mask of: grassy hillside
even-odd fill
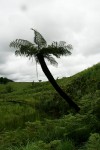
[[[64,78],[57,80],[58,83],[66,93],[68,93],[71,98],[79,105],[81,109],[79,113],[77,113],[71,108],[68,105],[58,94],[48,82],[30,83],[18,83],[12,82],[5,84],[0,84],[0,150],[60,150],[99,150],[100,144],[100,62],[92,67],[81,72],[73,76],[68,78]]]

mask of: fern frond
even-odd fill
[[[60,58],[60,56],[67,55],[71,55],[71,51],[72,47],[71,45],[65,45],[66,42],[60,41],[62,42],[56,43],[58,42],[54,42],[50,45],[48,45],[48,47],[42,49],[41,52],[43,54],[47,54],[45,55],[51,54],[57,57],[58,58]]]
[[[16,39],[16,40],[10,43],[10,47],[19,48],[23,45],[23,46],[30,45],[32,46],[33,44],[30,42],[26,40],[20,39]]]
[[[50,55],[45,55],[44,58],[46,58],[50,63],[51,64],[55,66],[59,65],[58,64],[54,58]]]
[[[18,39],[16,39],[16,40],[10,43],[10,47],[13,47],[17,49],[15,52],[15,55],[18,55],[23,56],[21,55],[28,57],[32,57],[34,54],[34,57],[37,53],[37,47],[33,44],[30,42],[26,40]]]
[[[34,36],[34,41],[38,46],[39,50],[42,48],[47,46],[47,43],[43,36],[37,31],[33,29],[31,30],[34,30],[35,38]]]

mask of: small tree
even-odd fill
[[[65,94],[62,90],[58,85],[50,72],[45,62],[44,58],[46,58],[51,64],[56,65],[58,65],[57,64],[56,60],[51,56],[53,55],[57,57],[57,58],[61,58],[59,57],[65,55],[69,55],[71,54],[70,49],[71,51],[72,47],[71,45],[66,45],[66,42],[62,41],[58,43],[59,42],[53,42],[50,46],[49,44],[48,46],[46,41],[41,34],[37,31],[33,29],[35,35],[34,39],[34,43],[32,43],[26,40],[21,39],[17,39],[14,41],[10,43],[10,47],[13,47],[17,49],[15,52],[15,55],[25,56],[30,58],[34,56],[37,63],[38,62],[40,64],[43,71],[52,85],[59,94],[67,101],[70,106],[75,108],[78,112],[80,109],[75,102],[73,102],[69,96]]]

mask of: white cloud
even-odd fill
[[[68,76],[72,75],[78,72],[99,62],[100,54],[100,44],[99,40],[100,36],[100,29],[99,31],[100,23],[100,11],[99,7],[100,5],[100,1],[98,0],[58,0],[18,0],[12,1],[14,0],[0,0],[0,76],[6,76],[16,81],[29,81],[36,80],[36,73],[35,62],[30,61],[26,58],[16,58],[14,55],[14,50],[9,47],[9,43],[17,38],[27,39],[32,42],[33,40],[33,32],[29,29],[32,27],[38,30],[44,37],[47,41],[49,43],[53,41],[57,41],[64,40],[68,43],[72,44],[74,48],[72,52],[72,56],[64,57],[57,61],[59,62],[58,68],[54,68],[54,67],[48,64],[49,68],[53,74],[55,78],[57,77]],[[41,69],[39,65],[38,66],[39,78],[45,80],[46,78]]]

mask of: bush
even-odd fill
[[[61,142],[61,143],[58,150],[75,150],[75,148],[74,144],[70,141],[64,141],[66,142]]]
[[[90,134],[92,135],[90,136],[88,141],[86,145],[86,150],[100,150],[100,134],[96,133],[92,133],[94,134]]]
[[[73,131],[67,135],[70,139],[74,140],[76,144],[82,144],[82,143],[87,141],[88,138],[90,133],[90,129],[87,127],[83,127],[79,128]]]
[[[7,85],[6,88],[5,88],[7,93],[9,93],[13,92],[13,87],[11,85]]]
[[[12,147],[7,150],[74,150],[75,147],[73,146],[72,142],[68,141],[62,142],[59,140],[55,140],[53,141],[49,142],[51,143],[46,143],[42,141],[35,142],[29,143],[25,146],[19,148],[17,147]]]

